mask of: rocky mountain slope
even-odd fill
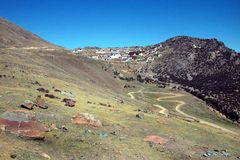
[[[126,56],[131,57],[130,54],[132,50],[136,57],[127,63],[142,77],[148,77],[156,79],[161,82],[170,82],[177,83],[183,87],[184,89],[207,102],[211,106],[225,115],[230,119],[234,121],[240,121],[240,70],[240,54],[225,46],[223,42],[221,42],[216,39],[203,39],[184,36],[178,36],[158,44],[144,47],[124,48],[111,48],[114,50],[122,54],[119,61],[125,62],[121,58]],[[80,53],[89,57],[89,55],[98,55],[94,49],[90,51],[85,49]],[[110,52],[105,54],[110,55]]]
[[[19,48],[26,47],[24,48],[30,47],[34,48],[38,47],[45,48],[61,48],[46,41],[28,31],[27,31],[8,21],[0,17],[0,48],[5,48],[14,47]]]
[[[206,101],[213,107],[234,121],[240,121],[240,54],[228,48],[221,42],[215,39],[202,39],[183,36],[181,37],[175,37],[164,42],[156,45],[146,47],[147,52],[154,54],[155,59],[148,68],[156,74],[156,78],[160,81],[173,82],[183,85],[186,90]]]

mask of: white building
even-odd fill
[[[118,52],[120,51],[116,51],[115,50],[111,51],[111,57],[110,55],[111,59],[118,59],[122,57],[120,53]]]
[[[92,56],[93,59],[99,59],[99,56]]]
[[[148,57],[146,61],[147,62],[152,62],[154,59],[155,58],[149,57]]]
[[[101,50],[96,50],[96,54],[106,54],[106,51],[104,50],[99,49]]]
[[[80,49],[76,49],[78,50],[74,50],[73,53],[80,53],[84,50]]]

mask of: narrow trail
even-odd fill
[[[31,46],[33,47],[22,47],[18,48],[14,47],[2,48],[3,49],[9,49],[14,50],[18,49],[23,50],[49,50],[53,51],[54,50],[58,50],[54,48],[42,47],[35,47]]]
[[[152,104],[156,107],[161,109],[160,110],[159,113],[165,115],[167,118],[169,115],[169,113],[167,109],[162,106],[157,104]]]
[[[29,88],[19,87],[11,87],[1,86],[0,84],[0,88],[3,88],[7,90],[12,90],[17,91],[15,90],[19,91],[23,91],[30,90]]]
[[[135,99],[135,96],[132,94],[139,93],[143,94],[142,90],[146,88],[142,87],[143,88],[137,91],[127,93],[130,97],[131,99]]]
[[[136,99],[134,95],[136,93],[140,93],[145,94],[143,93],[159,94],[163,94],[167,96],[162,96],[157,98],[157,101],[161,101],[177,103],[177,105],[175,107],[176,112],[177,112],[184,116],[188,118],[190,118],[197,121],[198,123],[202,124],[215,128],[219,129],[225,132],[230,133],[234,135],[239,135],[238,133],[225,128],[213,123],[197,118],[186,113],[181,110],[181,107],[186,104],[184,101],[179,100],[175,100],[175,98],[178,98],[183,96],[185,95],[174,93],[156,92],[143,92],[143,90],[144,88],[134,92],[129,92],[128,95],[129,95],[131,99]],[[153,106],[160,108],[160,109],[159,113],[164,115],[168,117],[169,113],[169,111],[164,107],[158,104],[153,104]]]

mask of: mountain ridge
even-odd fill
[[[187,36],[175,36],[161,43],[156,44],[143,47],[109,48],[109,50],[114,50],[114,52],[109,51],[105,54],[113,54],[117,51],[125,56],[132,57],[128,55],[131,51],[134,54],[136,59],[131,61],[134,62],[143,59],[135,71],[143,77],[147,77],[151,73],[154,78],[162,82],[164,81],[169,83],[173,82],[183,86],[187,91],[204,100],[215,109],[226,115],[229,119],[240,122],[240,111],[239,102],[240,80],[240,54],[234,50],[226,47],[224,43],[214,38],[206,39]],[[95,57],[99,54],[93,49],[89,51],[83,49],[79,54],[87,55],[91,52],[90,56]],[[105,60],[111,60],[111,58],[105,58]],[[149,62],[148,59],[154,60]]]
[[[50,43],[45,40],[44,40],[38,36],[16,25],[1,17],[0,18],[0,48],[8,48],[12,47],[19,48],[28,47],[28,48],[32,47],[51,48],[59,49],[63,47],[61,47]]]
[[[153,48],[155,46],[161,45],[162,43],[170,41],[176,41],[180,39],[189,39],[187,40],[193,39],[201,41],[201,40],[206,41],[214,41],[218,43],[223,45],[229,49],[235,52],[240,54],[239,52],[234,49],[231,48],[226,46],[224,42],[216,38],[201,38],[193,36],[183,35],[178,35],[173,37],[172,37],[165,40],[161,42],[157,43],[150,44],[146,45],[134,45],[119,47],[113,47],[115,46],[109,47],[92,46],[79,47],[71,49],[73,50],[80,49],[115,49],[132,48]]]
[[[183,67],[175,68],[174,63],[170,66],[170,62],[181,61],[187,62],[189,53],[179,55],[174,46],[158,46],[143,50],[143,48],[133,48],[129,50],[132,60],[126,63],[115,59],[107,61],[100,61],[77,54],[72,54],[69,50],[45,48],[47,44],[38,39],[33,43],[24,39],[23,35],[17,34],[8,38],[17,38],[17,47],[7,46],[0,49],[0,149],[0,159],[20,159],[24,160],[39,159],[67,160],[72,159],[114,159],[118,160],[129,159],[133,160],[160,159],[168,160],[177,159],[189,159],[196,160],[205,158],[222,159],[235,159],[239,157],[240,131],[239,124],[233,123],[224,117],[216,113],[207,106],[205,102],[182,90],[178,90],[175,86],[167,85],[160,87],[161,70],[166,71],[165,84],[174,80],[171,76],[185,71]],[[153,79],[160,84],[152,83],[151,79],[146,79],[149,74],[154,74]],[[190,44],[183,47],[183,50],[194,47]],[[178,69],[178,72],[171,73],[172,69]],[[182,85],[186,90],[192,87]],[[99,54],[104,53],[98,49]],[[112,54],[118,54],[114,50]],[[166,51],[162,56],[158,56]],[[181,76],[176,78],[181,80]],[[181,81],[176,81],[179,85]]]
[[[188,87],[193,87],[193,89],[188,89],[188,91],[199,97],[209,103],[213,107],[231,119],[239,122],[240,112],[239,102],[240,76],[240,54],[225,46],[224,43],[214,39],[203,39],[184,37],[179,37],[170,39],[162,43],[160,48],[154,47],[157,53],[161,54],[151,65],[151,70],[155,73],[158,80],[165,81],[172,81]]]

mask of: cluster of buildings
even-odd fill
[[[126,62],[135,61],[139,62],[141,61],[148,62],[153,60],[149,54],[144,51],[146,50],[142,47],[134,47],[116,48],[105,48],[89,47],[87,48],[79,48],[74,50],[73,53],[89,57],[94,59],[108,61],[117,61]]]

